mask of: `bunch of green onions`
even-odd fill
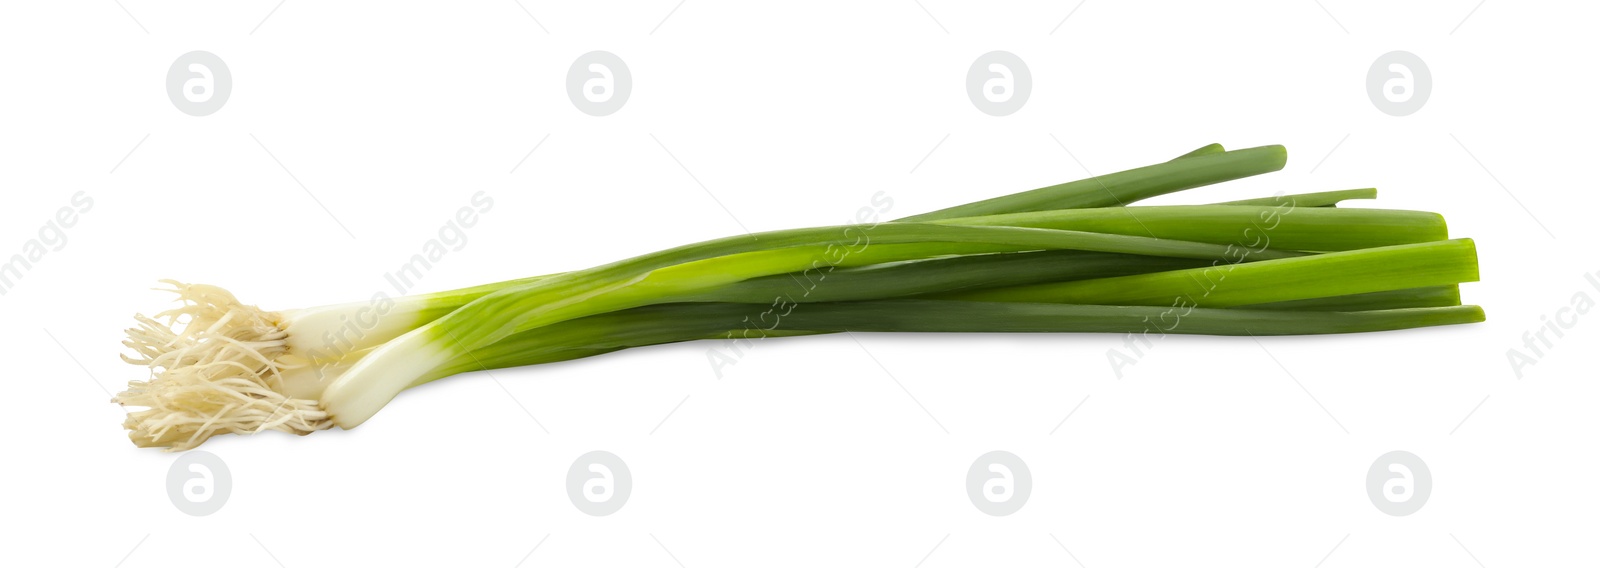
[[[1480,307],[1461,305],[1458,284],[1478,279],[1475,245],[1468,239],[1449,240],[1442,216],[1430,212],[1335,207],[1342,200],[1375,198],[1373,189],[1275,196],[1208,205],[1128,206],[1149,197],[1280,170],[1288,157],[1280,145],[1229,151],[1214,143],[1163,163],[981,201],[892,221],[757,233],[687,245],[595,267],[438,293],[294,310],[268,311],[241,303],[221,287],[171,283],[182,304],[128,330],[129,361],[149,368],[149,380],[134,381],[113,401],[133,408],[124,424],[137,446],[189,449],[218,434],[280,430],[298,434],[361,425],[405,389],[459,373],[576,359],[632,347],[702,339],[739,341],[836,332],[1085,332],[1239,335],[1321,334],[1378,331],[1484,321]]]

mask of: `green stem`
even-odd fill
[[[1196,149],[1161,165],[1067,183],[903,218],[897,221],[928,221],[971,215],[970,211],[980,209],[996,214],[1026,211],[1041,200],[1058,199],[1068,203],[1053,208],[1082,207],[1102,207],[1120,204],[1121,196],[1136,199],[1198,186],[1281,169],[1287,153],[1281,146],[1255,148],[1227,153],[1220,144],[1213,143]],[[562,275],[558,273],[511,280],[465,288],[396,299],[397,304],[388,317],[411,322],[432,321],[478,298],[499,290],[515,288]],[[343,313],[339,306],[324,306],[303,311],[308,318],[337,317]],[[357,348],[371,347],[393,339],[395,335],[373,334]],[[1184,175],[1184,167],[1193,166],[1197,169],[1192,175]],[[1195,162],[1185,160],[1209,156],[1207,160]],[[325,326],[336,326],[330,320]]]
[[[1281,146],[1265,146],[1255,148],[1197,155],[1143,167],[994,198],[905,218],[903,221],[925,221],[1006,213],[1050,210],[1122,206],[1144,199],[1178,191],[1280,170],[1287,160],[1286,150]]]
[[[1358,311],[1426,307],[1444,307],[1461,305],[1459,286],[1449,285],[1406,289],[1289,301],[1247,305],[1242,307],[1248,309],[1302,311]]]
[[[1475,248],[1470,239],[1454,240],[1331,253],[1304,257],[1163,272],[1159,273],[941,295],[940,298],[976,301],[996,301],[1163,306],[1188,305],[1203,307],[1227,307],[1436,286],[1445,286],[1478,280],[1478,269]]]
[[[421,378],[415,385],[463,372],[538,364],[590,356],[627,348],[702,339],[731,339],[747,342],[766,338],[841,332],[1012,332],[1039,333],[1086,332],[1255,336],[1351,333],[1482,322],[1485,316],[1478,306],[1433,307],[1351,312],[1297,312],[1261,310],[946,301],[934,300],[886,300],[880,301],[806,304],[772,319],[770,330],[757,327],[750,317],[766,307],[743,304],[664,304],[630,309],[559,323],[531,332],[517,334],[484,350],[462,355]],[[740,351],[731,344],[721,351]]]
[[[867,300],[912,296],[961,290],[981,289],[1118,276],[1209,266],[1212,261],[1122,254],[1074,251],[1022,252],[964,256],[832,270],[825,268],[753,278],[687,297],[682,301],[762,303],[772,302],[805,303]]]
[[[673,300],[750,278],[794,272],[839,262],[850,254],[881,244],[966,243],[1137,254],[1200,259],[1230,259],[1241,253],[1238,247],[1121,235],[1014,227],[973,227],[918,223],[886,223],[875,227],[849,226],[779,231],[705,241],[495,291],[375,348],[326,388],[320,401],[340,427],[354,427],[369,418],[406,386],[462,352],[480,349],[515,333],[589,315]],[[1295,254],[1262,249],[1259,258],[1290,258]],[[908,253],[906,259],[924,258]]]
[[[1218,143],[1212,143],[1182,155],[1171,161],[1181,160],[1187,158],[1222,153],[1226,151],[1222,145]]]
[[[1009,226],[1084,231],[1256,247],[1265,246],[1281,250],[1338,251],[1444,240],[1448,232],[1444,218],[1437,213],[1401,210],[1372,209],[1296,208],[1292,206],[1209,205],[1205,206],[1158,206],[1057,210],[941,220],[936,223],[969,226]]]
[[[1277,195],[1269,197],[1248,199],[1217,203],[1213,205],[1257,205],[1270,206],[1289,205],[1299,207],[1333,207],[1344,200],[1367,199],[1376,199],[1378,191],[1374,188],[1342,190],[1299,194]]]

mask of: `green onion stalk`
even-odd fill
[[[1375,198],[1375,190],[1365,189],[1285,195],[1197,206],[1132,206],[1145,198],[1275,171],[1287,160],[1281,145],[1230,151],[1214,144],[1155,165],[1027,191],[887,222],[764,232],[687,245],[585,269],[441,292],[274,312],[242,303],[222,287],[167,281],[181,305],[153,317],[139,316],[127,334],[128,360],[149,370],[113,400],[132,408],[124,425],[137,446],[190,449],[213,435],[278,430],[297,434],[361,425],[406,388],[470,371],[566,361],[633,347],[706,339],[738,340],[845,332],[1148,332],[1235,335],[1317,334],[1379,331],[1483,321],[1482,310],[1460,303],[1459,284],[1477,280],[1476,252],[1470,239],[1449,239],[1443,218],[1435,213],[1338,207],[1342,201]]]

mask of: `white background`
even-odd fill
[[[1582,275],[1600,270],[1594,251],[1595,7],[1589,3],[1460,0],[1408,3],[1354,1],[957,3],[943,0],[782,4],[726,2],[460,2],[11,2],[1,6],[0,255],[14,255],[80,190],[95,201],[67,237],[0,299],[7,391],[0,564],[15,565],[613,565],[1146,566],[1186,564],[1281,566],[1504,566],[1596,563],[1596,315],[1586,315],[1518,381],[1505,355],[1579,292],[1600,298]],[[1355,336],[1262,339],[1168,338],[1117,379],[1105,356],[1120,336],[835,336],[763,343],[717,379],[701,343],[642,349],[574,363],[463,376],[408,392],[356,431],[217,437],[202,447],[228,463],[234,490],[219,512],[200,518],[180,513],[164,492],[173,455],[131,446],[108,396],[142,373],[116,358],[130,316],[170,305],[151,285],[162,277],[214,283],[274,310],[367,298],[480,189],[496,204],[420,285],[430,291],[577,268],[687,242],[751,231],[842,223],[876,191],[887,191],[899,216],[1167,159],[1214,140],[1234,149],[1281,142],[1292,152],[1284,172],[1159,199],[1191,203],[1377,185],[1380,206],[1437,210],[1480,247],[1483,282],[1464,286],[1464,298],[1487,308],[1487,324]],[[616,515],[591,518],[569,503],[563,480],[575,457],[597,448],[619,454],[633,471],[633,496]],[[1015,52],[1032,69],[1033,95],[1019,113],[997,118],[976,111],[963,87],[968,65],[988,50]],[[981,514],[966,497],[965,472],[977,456],[1001,448],[1022,457],[1035,478],[1031,500],[1006,518]],[[1433,71],[1433,95],[1419,113],[1398,119],[1379,112],[1365,95],[1367,67],[1393,49],[1417,53]],[[583,115],[565,96],[566,67],[592,49],[617,53],[633,71],[632,98],[613,116]],[[1417,453],[1433,472],[1433,495],[1417,514],[1391,518],[1367,500],[1366,469],[1391,449]],[[194,49],[217,53],[234,75],[231,99],[210,117],[179,113],[163,90],[169,64]]]

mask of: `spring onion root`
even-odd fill
[[[214,435],[279,431],[298,434],[361,425],[406,388],[471,371],[568,361],[634,347],[697,340],[737,341],[843,332],[951,332],[1269,335],[1373,332],[1484,321],[1480,307],[1461,304],[1460,285],[1479,278],[1474,242],[1449,237],[1443,216],[1428,212],[1339,207],[1343,201],[1375,199],[1374,188],[1289,194],[1203,205],[1141,206],[1134,203],[1151,197],[1275,171],[1288,159],[1281,145],[1229,151],[1214,143],[1157,164],[980,201],[892,221],[769,232],[701,242],[594,267],[429,294],[272,312],[244,303],[220,287],[164,281],[180,306],[137,321],[127,332],[125,360],[148,370],[112,400],[130,408],[124,425],[136,446],[191,449]]]

